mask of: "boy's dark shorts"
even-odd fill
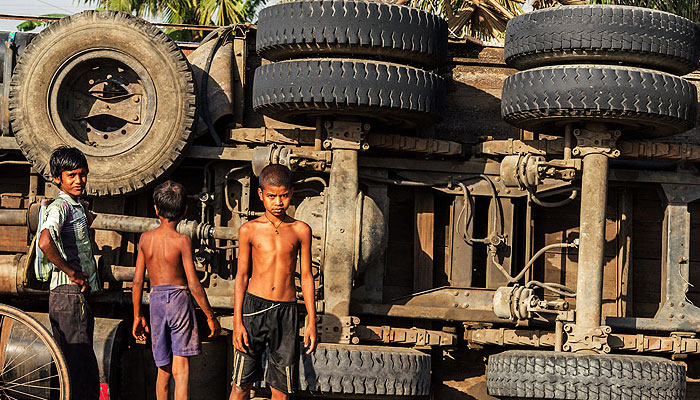
[[[187,357],[201,354],[201,349],[196,322],[194,308],[187,287],[176,285],[157,285],[151,287],[150,302],[150,326],[153,356],[156,366],[160,368],[171,363],[173,355]]]
[[[265,349],[269,348],[269,360],[266,381],[272,387],[284,393],[292,393],[294,385],[294,375],[297,358],[297,338],[298,334],[296,301],[272,301],[247,293],[244,298],[242,309],[243,315],[243,323],[247,333],[249,343],[248,352],[244,354],[234,349],[233,383],[239,387],[254,383],[263,379],[263,372],[262,357]]]
[[[52,289],[49,294],[49,318],[54,338],[64,354],[68,368],[70,378],[71,394],[73,399],[92,400],[98,400],[100,392],[99,371],[96,357],[93,348],[94,317],[85,295],[79,286],[74,284],[65,284]]]

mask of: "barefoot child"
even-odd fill
[[[134,322],[132,331],[135,338],[144,341],[149,330],[145,317],[141,313],[141,299],[144,274],[147,268],[151,285],[150,304],[150,312],[152,351],[158,371],[156,387],[156,396],[158,400],[166,400],[168,396],[168,388],[170,377],[175,379],[175,400],[188,400],[189,356],[199,355],[201,352],[193,305],[190,299],[190,292],[205,314],[210,331],[210,338],[219,335],[221,328],[195,272],[192,257],[191,239],[176,232],[175,227],[186,212],[186,198],[183,186],[171,181],[167,181],[155,188],[153,195],[155,210],[161,222],[159,227],[149,232],[143,233],[140,238],[133,287]]]
[[[311,229],[306,223],[293,219],[286,214],[292,195],[291,173],[287,167],[275,164],[265,167],[259,177],[258,193],[266,210],[264,216],[243,224],[239,230],[239,249],[238,268],[235,281],[233,343],[234,347],[233,384],[230,400],[248,399],[252,383],[262,379],[262,355],[268,346],[270,352],[268,382],[271,387],[272,400],[287,399],[294,387],[293,372],[298,356],[296,352],[298,331],[297,322],[296,294],[294,278],[298,254],[301,262],[301,285],[309,323],[305,333],[304,342],[308,354],[314,351],[317,343],[314,286],[310,257]]]
[[[92,245],[88,229],[92,222],[93,216],[87,211],[87,203],[80,199],[84,192],[87,183],[88,167],[86,156],[77,148],[59,147],[50,156],[50,168],[53,181],[60,189],[58,197],[47,206],[38,241],[38,246],[50,263],[51,269],[49,303],[49,316],[53,335],[65,356],[70,378],[72,399],[98,400],[100,387],[98,366],[93,347],[94,318],[87,300],[89,292],[100,290],[95,262],[93,256]]]

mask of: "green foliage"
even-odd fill
[[[28,32],[33,30],[39,27],[48,25],[52,22],[38,21],[25,21],[17,25],[18,31]],[[54,17],[61,18],[67,16],[67,14],[45,14],[38,17]]]
[[[121,11],[140,17],[161,17],[164,23],[177,24],[210,25],[224,26],[239,23],[252,22],[257,8],[262,6],[269,0],[78,0],[86,4],[97,5],[105,9]],[[187,30],[167,29],[166,33],[176,40],[187,41],[201,39],[201,32]]]
[[[452,0],[448,1],[442,0],[411,0],[409,5],[444,16],[447,20],[451,35],[459,37],[470,36],[485,41],[495,39],[502,42],[507,22],[515,16],[522,13],[521,5],[525,0]]]

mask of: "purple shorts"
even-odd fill
[[[192,356],[201,354],[201,349],[192,301],[187,287],[178,285],[157,285],[151,287],[150,300],[150,326],[153,356],[157,367],[162,367],[170,363],[173,355],[180,356]]]

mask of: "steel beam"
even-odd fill
[[[688,301],[686,294],[690,285],[689,279],[691,218],[687,204],[700,198],[700,186],[692,186],[672,184],[662,184],[667,201],[664,215],[662,253],[662,274],[664,278],[662,282],[661,299],[662,303],[654,318],[607,318],[606,322],[612,327],[639,330],[673,331],[696,332],[700,331],[700,309]]]
[[[358,152],[354,150],[334,150],[328,190],[328,203],[324,267],[324,297],[326,314],[340,318],[350,316],[350,299],[353,280],[353,267],[355,263],[355,237],[361,233],[355,231],[357,224],[355,223],[356,213],[355,207],[349,206],[356,203],[358,192]]]
[[[589,330],[599,327],[601,322],[601,312],[603,277],[605,212],[606,208],[607,186],[608,156],[601,154],[589,154],[584,157],[581,200],[580,225],[580,244],[577,280],[576,325],[577,330]]]

